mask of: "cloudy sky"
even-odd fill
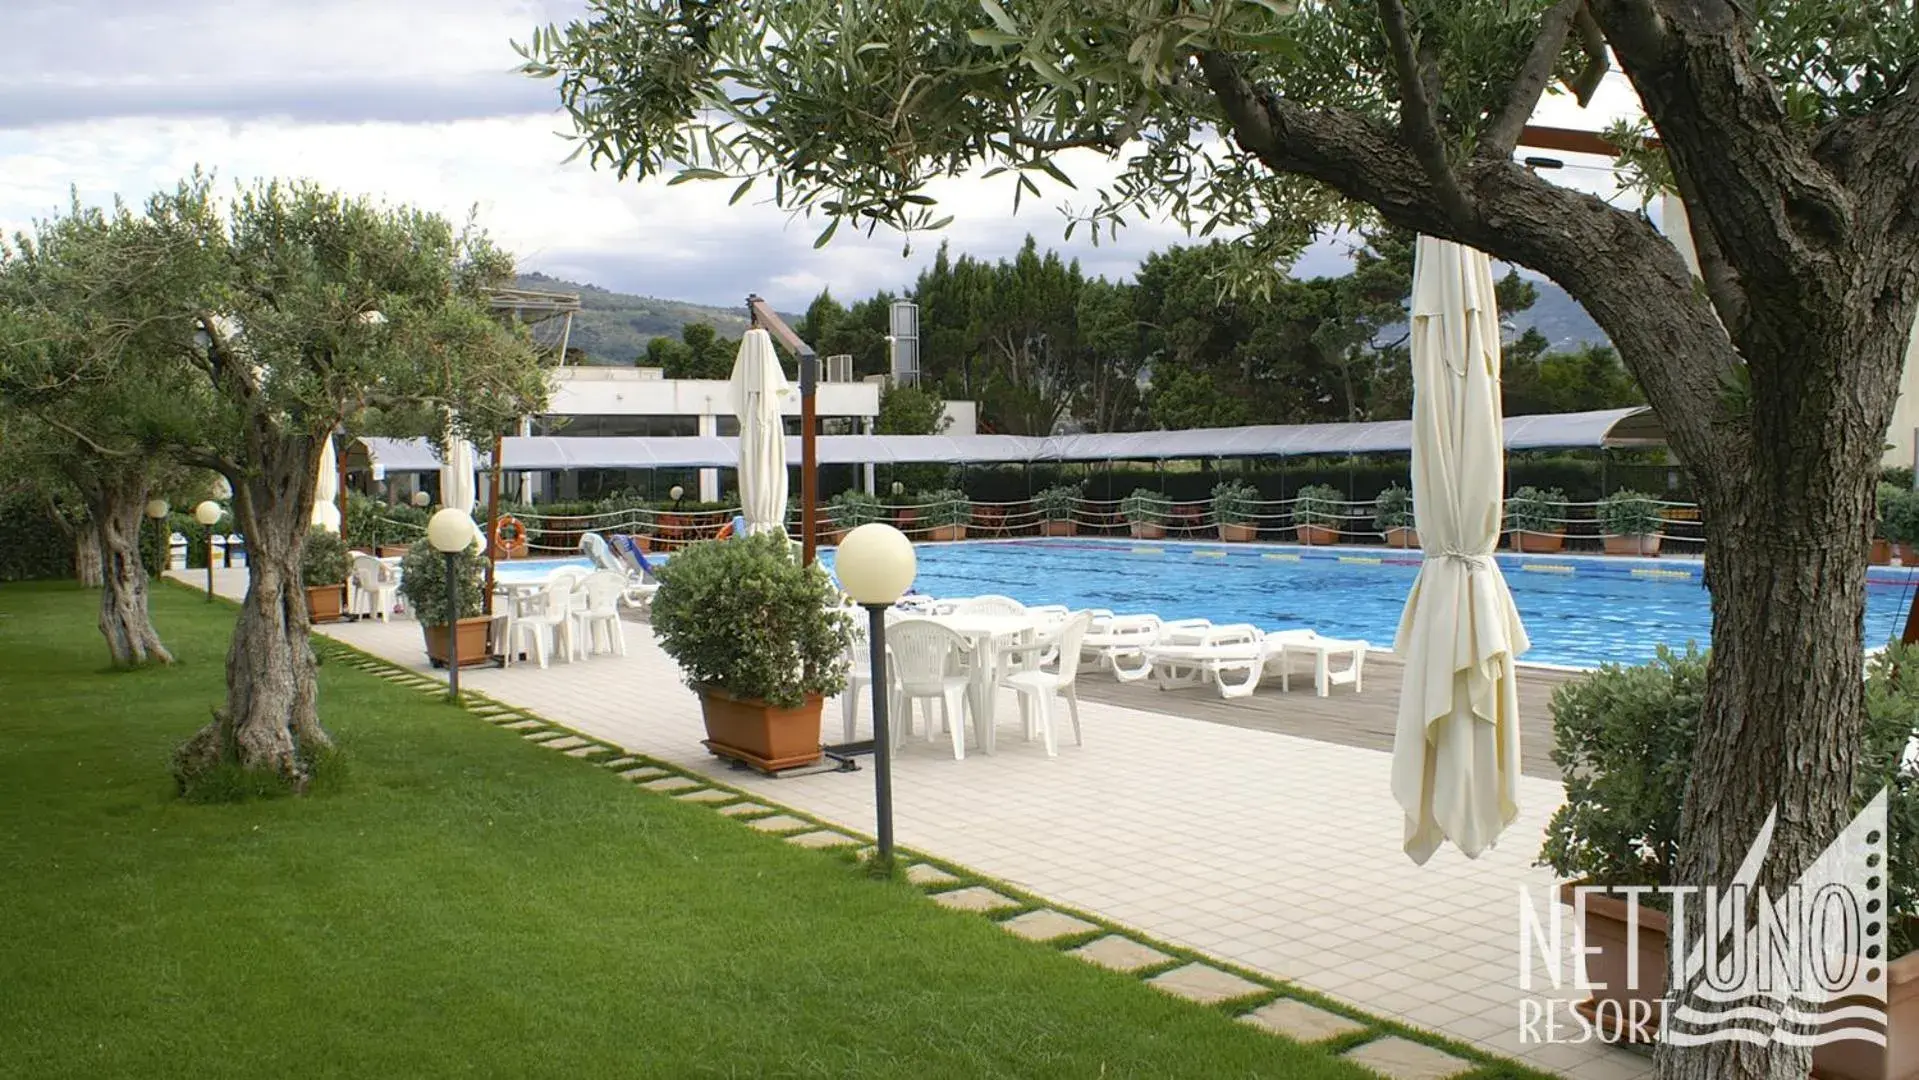
[[[803,306],[823,285],[845,300],[908,284],[938,244],[938,237],[920,237],[906,259],[898,235],[841,236],[820,252],[810,246],[819,226],[765,206],[725,206],[730,184],[635,184],[568,163],[552,88],[517,75],[510,42],[540,23],[570,18],[581,6],[573,0],[0,0],[0,40],[16,45],[0,75],[0,227],[10,231],[64,207],[72,189],[86,202],[141,198],[202,164],[228,180],[293,175],[462,217],[470,207],[526,268],[629,292],[730,306],[755,291],[787,310]],[[1010,188],[1001,180],[953,179],[938,195],[957,221],[944,233],[955,249],[991,259],[1012,254],[1026,234],[1079,258],[1089,272],[1125,278],[1147,252],[1182,240],[1178,228],[1162,223],[1134,224],[1114,243],[1065,242],[1056,199],[1029,201],[1013,217]],[[1588,114],[1549,99],[1539,121],[1591,128],[1634,102],[1616,75]],[[1328,241],[1307,254],[1298,273],[1338,272],[1341,246]],[[1568,168],[1558,180],[1610,192],[1610,174],[1598,168]],[[1083,184],[1108,172],[1101,161],[1089,158],[1068,169]]]

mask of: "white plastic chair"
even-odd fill
[[[843,742],[855,742],[860,703],[863,697],[868,693],[873,682],[870,649],[870,641],[864,609],[853,608],[855,619],[847,650],[849,664],[846,687],[842,694]]]
[[[952,614],[981,615],[1023,615],[1028,613],[1028,609],[1017,600],[1001,595],[989,594],[956,601]]]
[[[1058,654],[1062,659],[1055,670],[1050,671],[1037,667],[1025,667],[1002,679],[1001,685],[1012,689],[1018,694],[1021,713],[1030,733],[1036,726],[1042,736],[1048,757],[1057,756],[1057,740],[1053,726],[1052,699],[1059,695],[1066,699],[1074,730],[1076,745],[1084,745],[1075,681],[1079,670],[1078,663],[1064,660],[1079,657],[1085,633],[1092,620],[1091,612],[1080,612],[1068,621],[1058,641]],[[1026,647],[1037,652],[1048,648],[1044,643]]]
[[[589,574],[583,581],[579,591],[585,595],[584,610],[579,613],[580,627],[586,640],[586,652],[610,651],[619,656],[627,655],[619,605],[626,594],[628,579],[624,572],[604,570]],[[606,651],[599,648],[602,630],[606,638]]]
[[[352,556],[350,579],[349,613],[358,616],[368,616],[385,622],[396,603],[398,580],[394,569],[373,556],[356,553]]]
[[[956,761],[965,757],[965,721],[969,713],[967,700],[970,677],[955,662],[970,651],[965,639],[945,626],[922,620],[902,620],[887,629],[893,745],[897,750],[901,725],[911,728],[910,710],[913,702],[939,701],[944,727],[950,731]],[[921,710],[928,717],[927,734],[930,743],[939,733],[922,703]],[[986,745],[983,727],[976,733],[982,748]],[[979,728],[978,717],[974,715],[975,726]]]
[[[522,650],[529,641],[540,669],[547,669],[549,654],[558,651],[570,662],[575,646],[573,629],[576,621],[572,608],[573,585],[569,577],[558,577],[544,589],[527,600],[526,606],[508,623],[513,639],[509,644],[509,656]]]

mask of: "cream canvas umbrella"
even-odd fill
[[[331,435],[325,437],[319,465],[313,506],[311,516],[311,524],[337,534],[341,532],[340,513],[337,504],[339,493],[337,460]]]
[[[784,536],[788,483],[785,440],[781,407],[784,398],[791,392],[767,331],[753,328],[743,336],[731,377],[735,409],[739,424],[738,484],[748,533],[775,533]]]
[[[1531,645],[1493,554],[1501,529],[1504,459],[1500,389],[1500,337],[1490,262],[1486,254],[1421,235],[1417,243],[1413,293],[1411,350],[1414,385],[1412,473],[1415,520],[1424,558],[1398,627],[1394,648],[1406,663],[1398,710],[1392,776],[1393,793],[1405,812],[1404,851],[1422,865],[1448,839],[1470,858],[1487,851],[1516,816],[1520,752],[1514,660]]]
[[[471,443],[462,438],[449,438],[440,474],[441,507],[457,508],[471,514],[477,502],[477,484],[475,476],[477,468],[477,455]]]

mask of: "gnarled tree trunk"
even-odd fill
[[[295,792],[305,789],[316,756],[333,746],[317,715],[316,662],[309,641],[309,615],[300,570],[305,534],[309,523],[319,457],[317,440],[296,439],[263,447],[258,454],[263,467],[254,476],[232,476],[234,517],[247,541],[248,586],[227,658],[227,699],[213,720],[176,752],[175,773],[184,789],[205,771],[223,763],[280,775]]]
[[[174,660],[151,625],[148,600],[149,576],[138,545],[146,495],[144,478],[119,478],[92,486],[86,493],[89,525],[81,528],[82,537],[91,529],[97,534],[97,554],[102,580],[99,626],[108,644],[115,667],[131,667],[151,662],[170,663]]]
[[[103,542],[100,529],[90,515],[87,520],[74,527],[71,533],[75,546],[75,565],[76,579],[84,588],[103,588]]]

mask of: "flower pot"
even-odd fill
[[[394,545],[388,544],[376,545],[375,551],[376,557],[382,558],[395,557],[402,557],[406,555],[411,545],[406,544]]]
[[[699,687],[707,737],[702,743],[717,756],[739,761],[766,773],[812,764],[821,758],[820,736],[822,697],[813,694],[799,707],[783,708],[758,700],[741,698],[713,688]]]
[[[1623,1042],[1643,1042],[1657,1033],[1661,999],[1666,995],[1666,955],[1669,921],[1665,914],[1641,905],[1637,915],[1638,987],[1628,987],[1628,904],[1604,894],[1586,893],[1584,928],[1588,981],[1607,987],[1574,1007],[1591,1022],[1603,1016],[1610,1024],[1622,1016],[1650,1018],[1642,1029],[1614,1039]],[[1912,1080],[1919,1075],[1919,1041],[1898,1038],[1896,1033],[1919,1030],[1919,954],[1917,950],[1887,964],[1887,1033],[1895,1033],[1887,1047],[1849,1040],[1813,1047],[1813,1080]],[[1560,901],[1572,907],[1575,885],[1561,885]],[[1598,1004],[1603,1000],[1615,1003],[1602,1011]]]
[[[1904,566],[1910,566],[1919,565],[1919,549],[1912,544],[1903,541],[1896,544],[1896,550],[1900,564]]]
[[[916,524],[917,518],[917,512],[913,509],[898,509],[894,511],[893,520],[894,526],[910,536]]]
[[[1409,527],[1394,527],[1386,530],[1384,535],[1386,542],[1389,547],[1404,549],[1412,549],[1420,546],[1416,529]]]
[[[1041,535],[1051,537],[1070,537],[1077,535],[1077,522],[1070,520],[1050,520],[1042,523]]]
[[[816,545],[826,547],[837,547],[844,535],[844,530],[834,529],[821,529],[816,534]]]
[[[1892,558],[1893,548],[1890,541],[1880,538],[1874,538],[1869,552],[1869,565],[1889,565]]]
[[[1646,556],[1655,556],[1659,553],[1662,536],[1656,533],[1635,535],[1607,535],[1603,537],[1604,551],[1607,555]]]
[[[1296,532],[1298,542],[1309,545],[1332,545],[1339,543],[1339,533],[1334,527],[1315,525],[1297,525]]]
[[[493,619],[483,615],[460,619],[457,624],[457,641],[459,656],[459,666],[463,668],[483,665],[493,661],[490,634]],[[422,629],[427,653],[433,666],[440,669],[446,666],[449,654],[447,629],[445,625],[423,625]]]
[[[1547,554],[1560,552],[1563,547],[1564,533],[1543,533],[1527,531],[1517,531],[1512,534],[1514,549],[1524,553],[1536,553]]]
[[[1134,539],[1151,540],[1163,539],[1166,534],[1165,527],[1157,523],[1135,522],[1130,524],[1130,533]]]
[[[929,526],[924,539],[928,541],[941,542],[960,541],[966,538],[966,526],[957,524]]]
[[[346,584],[306,587],[306,593],[310,622],[316,623],[337,621],[343,618],[346,596]]]
[[[1219,539],[1228,542],[1250,542],[1255,540],[1257,536],[1257,527],[1251,524],[1241,523],[1222,523],[1217,526]]]

